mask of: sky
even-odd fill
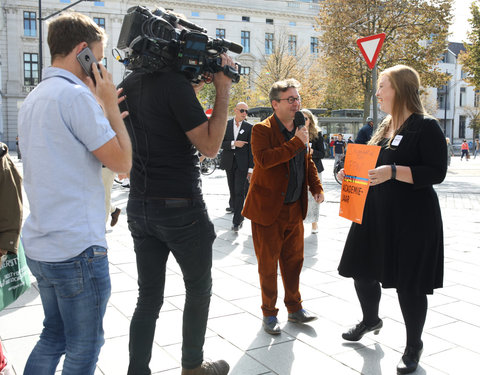
[[[467,40],[467,32],[469,31],[469,27],[468,18],[470,18],[470,5],[475,0],[455,0],[454,3],[454,11],[453,9],[454,17],[453,23],[450,29],[451,34],[448,41],[452,42],[461,42]]]

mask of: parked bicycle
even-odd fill
[[[216,168],[220,166],[220,159],[222,151],[221,149],[216,156],[215,158],[202,158],[204,159],[200,161],[200,169],[202,174],[205,175],[211,175],[216,169]]]
[[[343,155],[339,160],[334,163],[333,174],[334,172],[334,177],[337,183],[341,185],[342,183],[338,178],[337,174],[344,166],[345,155]]]
[[[213,173],[216,169],[217,165],[215,159],[208,158],[204,158],[200,163],[200,169],[202,174],[205,175],[209,175]]]

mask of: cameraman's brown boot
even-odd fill
[[[214,362],[210,361],[205,361],[199,366],[194,369],[187,369],[183,368],[181,375],[227,375],[229,371],[229,366],[227,362],[223,360],[219,360]]]

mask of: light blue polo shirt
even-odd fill
[[[26,255],[33,260],[49,262],[60,262],[76,256],[92,245],[107,247],[105,236],[105,215],[104,192],[101,176],[101,162],[91,153],[113,138],[115,134],[98,103],[89,89],[78,77],[68,71],[58,68],[45,68],[43,81],[27,96],[19,112],[19,145],[22,151],[24,171],[24,185],[29,203],[30,213],[23,226],[22,237]]]

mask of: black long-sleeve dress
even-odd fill
[[[447,157],[445,137],[436,120],[422,115],[414,114],[407,119],[407,123],[400,133],[402,138],[398,146],[387,147],[387,140],[382,141],[377,166],[395,164],[401,166],[410,166],[414,183],[410,184],[394,180],[389,180],[376,186],[371,186],[367,196],[362,224],[353,223],[348,235],[338,270],[341,275],[347,277],[372,279],[380,281],[384,288],[395,288],[400,292],[420,294],[433,294],[433,289],[443,287],[444,246],[443,241],[443,227],[439,202],[432,185],[440,183],[444,180],[447,169]]]

